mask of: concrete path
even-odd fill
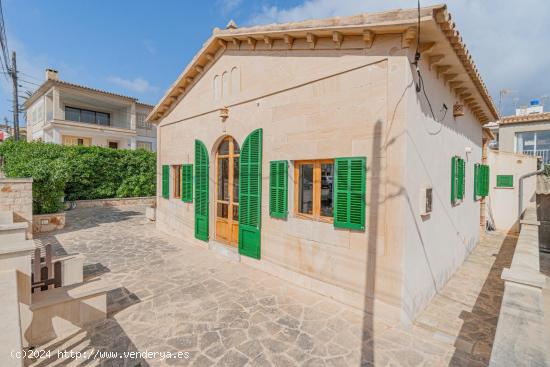
[[[157,232],[153,224],[147,222],[140,207],[78,209],[67,213],[67,227],[58,233],[38,236],[37,244],[53,243],[57,254],[81,253],[86,256],[85,274],[87,278],[100,276],[122,286],[108,295],[109,319],[91,326],[79,333],[61,338],[37,349],[45,348],[53,352],[50,358],[26,363],[38,366],[68,365],[139,366],[191,365],[196,366],[357,366],[361,365],[392,366],[484,366],[488,363],[502,297],[501,269],[509,263],[515,244],[516,237],[498,233],[485,236],[468,259],[412,326],[393,327],[325,297],[288,284],[277,278],[232,261],[205,249]],[[175,358],[161,360],[161,355],[97,355],[88,360],[71,358],[56,353],[63,350],[84,353],[115,352],[182,353]]]

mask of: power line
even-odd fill
[[[3,70],[9,73],[12,69],[9,58],[9,50],[7,40],[5,33],[5,26],[3,12],[3,5],[1,0],[0,1],[0,44],[1,50],[0,59],[0,63]],[[7,75],[4,76],[8,79]]]

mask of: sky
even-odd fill
[[[416,7],[416,0],[219,0],[206,1],[173,0],[143,1],[139,0],[95,1],[73,0],[2,0],[8,49],[17,53],[17,63],[21,79],[19,96],[44,81],[44,70],[48,67],[58,70],[62,80],[136,97],[142,102],[156,104],[165,92],[208,38],[215,27],[224,28],[231,18],[240,26],[347,15],[363,12]],[[550,93],[550,0],[449,0],[447,4],[454,20],[496,104],[499,104],[499,90],[506,89],[511,92],[503,98],[502,107],[503,115],[513,114],[515,105],[525,105],[533,98],[542,99]],[[12,122],[12,99],[11,82],[0,76],[0,121],[6,116]],[[421,7],[442,2],[421,0]],[[550,98],[547,103],[546,111],[550,111]]]

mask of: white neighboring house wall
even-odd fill
[[[30,102],[27,106],[26,120],[28,132],[27,141],[38,140],[59,144],[78,144],[109,147],[115,146],[119,149],[135,149],[139,146],[156,152],[156,126],[146,123],[137,126],[138,119],[146,117],[153,107],[140,103],[133,98],[116,95],[64,82],[57,80],[57,73],[48,71],[46,81],[37,91],[38,95],[30,98]],[[73,108],[80,109],[81,121],[83,114],[82,110],[96,112],[96,119],[94,123],[77,121],[66,113],[67,108]],[[100,123],[100,113],[103,119],[108,114],[108,122]]]
[[[479,240],[480,202],[474,199],[474,164],[482,162],[482,127],[480,123],[465,106],[463,116],[453,117],[453,106],[457,99],[447,86],[437,79],[436,73],[421,65],[421,71],[425,89],[433,110],[433,115],[423,92],[416,92],[412,73],[407,75],[409,88],[406,93],[407,113],[406,148],[405,168],[406,172],[406,182],[402,188],[409,208],[404,212],[405,225],[403,265],[404,267],[402,321],[411,321],[446,283],[477,244]],[[465,193],[462,201],[454,206],[451,202],[451,160],[455,155],[465,159]],[[425,188],[432,188],[432,213],[421,216],[421,196]]]
[[[537,158],[532,156],[495,150],[489,150],[488,155],[488,163],[490,167],[490,178],[489,182],[490,186],[489,197],[487,208],[487,215],[494,223],[496,229],[508,231],[511,230],[519,230],[518,222],[519,212],[519,179],[522,175],[533,172],[537,170]],[[523,204],[523,208],[536,201],[535,193],[536,187],[536,176],[532,176],[524,179]],[[513,187],[497,187],[497,175],[513,175]]]

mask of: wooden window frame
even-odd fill
[[[334,223],[334,214],[332,217],[322,216],[320,212],[321,205],[320,201],[321,197],[321,164],[332,164],[334,168],[335,160],[333,159],[316,159],[314,160],[298,160],[293,162],[294,166],[294,205],[293,212],[295,217],[303,219],[307,219],[315,221],[330,223]],[[304,164],[313,164],[313,192],[312,199],[313,203],[312,214],[304,214],[299,211],[299,192],[300,172],[299,167]]]
[[[173,165],[171,166],[172,176],[172,198],[177,199],[181,199],[181,191],[182,175],[181,177],[182,171],[182,165]],[[179,171],[179,176],[178,174]]]

